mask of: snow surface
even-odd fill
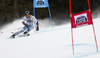
[[[31,36],[24,37],[20,37],[21,34],[15,37],[17,38],[13,39],[8,38],[11,36],[11,32],[15,32],[21,29],[24,26],[21,23],[22,20],[17,20],[12,23],[7,25],[0,30],[1,34],[0,32],[0,58],[100,58],[100,52],[97,53],[95,42],[95,41],[92,25],[90,25],[74,29],[73,28],[74,40],[74,49],[75,47],[74,51],[75,53],[73,56],[72,48],[72,44],[71,31],[71,27],[70,23],[68,24],[58,26],[54,26],[54,28],[51,28],[51,26],[48,27],[46,26],[48,22],[44,24],[43,25],[43,21],[39,21],[40,25],[40,31],[36,32],[33,30],[30,32]],[[100,31],[100,18],[96,18],[98,19],[93,20],[96,34],[98,46],[98,50],[100,51],[100,35],[99,37]]]

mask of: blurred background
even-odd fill
[[[28,10],[29,11],[30,11],[33,16],[33,0],[0,0],[0,26],[4,26],[2,25],[13,22],[13,20],[17,19],[17,20],[23,17],[24,16],[24,12]],[[69,14],[70,16],[69,12],[70,14],[69,7],[69,0],[48,0],[50,8],[52,19],[54,21],[70,21],[70,17]],[[83,11],[88,10],[88,5],[87,0],[71,0],[72,2],[72,13],[78,13]],[[93,18],[96,18],[98,16],[100,8],[100,0],[90,0],[90,2],[92,13]],[[37,19],[42,20],[46,19],[44,18],[49,18],[49,15],[48,8],[36,8],[36,14],[35,14]]]

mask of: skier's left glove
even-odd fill
[[[39,27],[37,25],[36,31],[39,31]]]
[[[36,24],[37,25],[36,30],[37,31],[39,31],[38,20]]]

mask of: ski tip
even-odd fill
[[[9,38],[11,39],[15,39],[15,37],[10,36]]]

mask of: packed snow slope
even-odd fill
[[[100,52],[98,52],[97,52],[96,48],[94,35],[92,26],[91,25],[85,26],[79,28],[73,29],[73,34],[75,53],[73,56],[72,49],[72,44],[71,31],[71,27],[70,23],[68,24],[58,26],[54,26],[54,28],[51,28],[51,26],[47,27],[49,24],[47,24],[48,22],[47,23],[43,23],[43,21],[39,21],[40,29],[38,32],[36,32],[33,30],[29,33],[32,35],[24,37],[20,36],[23,34],[19,34],[15,39],[8,38],[10,37],[12,33],[10,32],[15,32],[21,29],[24,26],[21,23],[22,20],[17,20],[19,21],[15,21],[12,23],[7,25],[3,28],[2,29],[1,31],[0,29],[1,34],[0,32],[0,58],[100,58]],[[95,29],[96,36],[97,38],[98,50],[100,51],[100,18],[98,18],[94,20],[93,21]]]

